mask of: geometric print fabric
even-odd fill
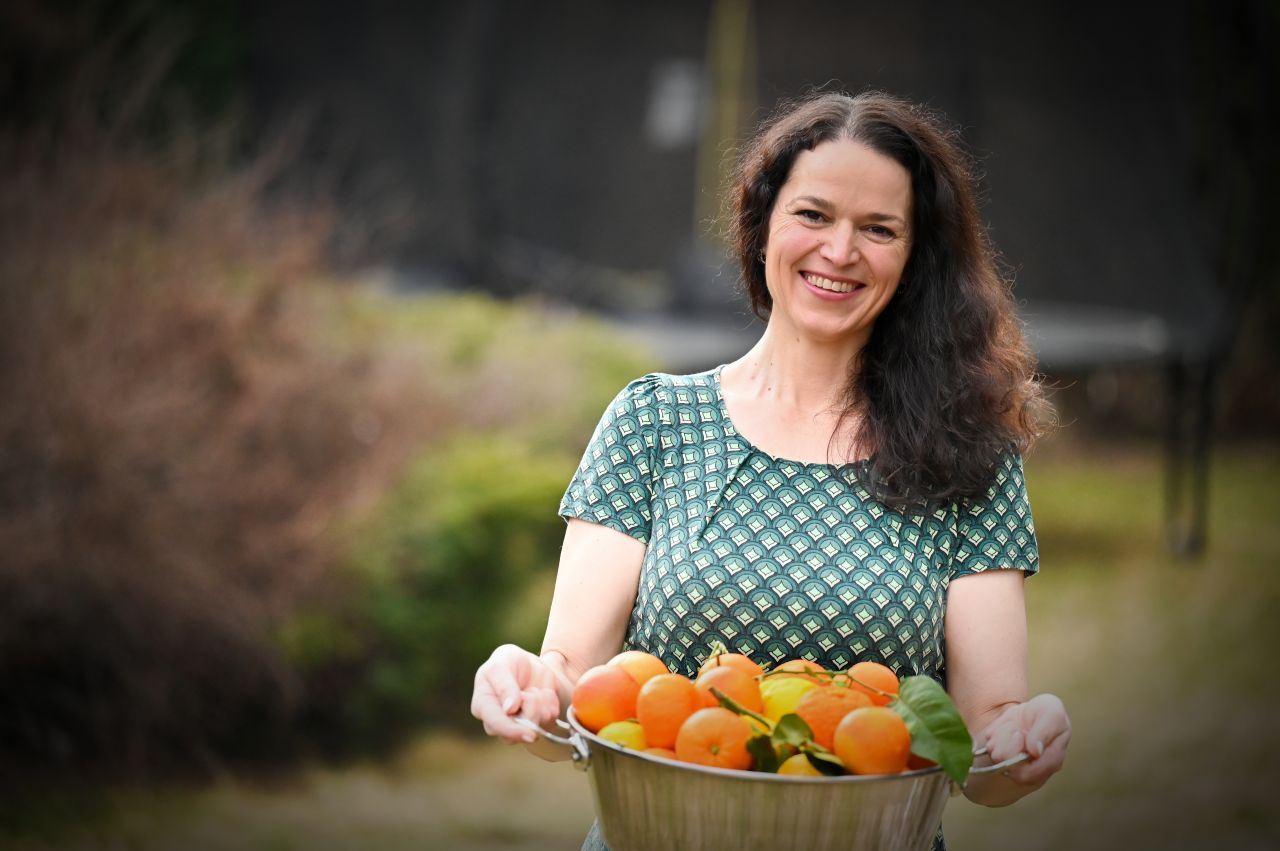
[[[791,658],[804,657],[831,669],[845,669],[858,660],[882,661],[900,675],[922,674],[945,679],[943,629],[947,584],[957,576],[989,569],[1019,569],[1030,575],[1038,570],[1038,551],[1020,458],[1012,452],[1002,459],[985,499],[944,504],[927,512],[902,513],[875,501],[859,480],[860,466],[805,463],[771,457],[738,435],[724,408],[717,369],[689,376],[651,374],[628,384],[607,409],[560,504],[560,514],[609,526],[648,544],[624,646],[655,653],[674,671],[692,677],[716,640],[766,666]]]

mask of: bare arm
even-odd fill
[[[993,761],[1000,761],[1024,751],[1031,758],[1003,774],[975,776],[965,789],[967,798],[992,807],[1010,804],[1042,786],[1063,764],[1071,726],[1060,699],[1048,694],[1027,699],[1027,636],[1022,572],[1017,570],[993,570],[957,578],[950,583],[947,600],[945,632],[949,692],[974,736],[976,746],[988,746]]]
[[[606,662],[620,651],[637,593],[640,570],[646,547],[636,539],[607,527],[571,518],[568,525],[542,649],[543,658],[556,665],[570,683],[591,667]]]
[[[547,744],[511,719],[518,714],[546,727],[564,713],[574,683],[588,669],[609,660],[620,650],[637,591],[645,545],[624,533],[596,524],[571,518],[566,531],[541,656],[536,656],[511,644],[499,647],[477,673],[471,713],[483,722],[486,732],[510,742],[527,743],[531,752],[548,759],[563,759],[567,754],[561,749]]]

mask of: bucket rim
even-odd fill
[[[816,776],[784,775],[760,771],[720,768],[676,761],[634,750],[601,738],[581,725],[570,706],[567,713],[567,718],[575,734],[588,743],[588,749],[601,748],[624,758],[641,760],[675,770],[681,770],[743,782],[833,785],[846,785],[894,782],[912,782],[931,775],[944,773],[939,765],[901,772],[897,774]]]

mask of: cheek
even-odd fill
[[[909,250],[886,247],[884,252],[877,254],[875,261],[875,267],[879,276],[886,282],[900,283],[909,255]]]

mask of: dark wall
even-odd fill
[[[699,176],[696,144],[656,148],[642,132],[656,69],[671,59],[704,60],[713,2],[602,3],[577,0],[355,3],[281,0],[250,12],[258,113],[265,118],[311,103],[321,130],[320,160],[328,157],[355,209],[409,210],[393,246],[400,261],[421,273],[506,291],[542,286],[606,303],[633,276],[664,288],[678,301],[690,270],[714,276],[714,265],[687,266],[690,249],[708,230],[695,216]],[[1019,297],[1154,309],[1177,321],[1203,322],[1245,287],[1222,262],[1232,238],[1224,218],[1240,192],[1223,191],[1235,159],[1248,163],[1249,121],[1258,124],[1276,84],[1261,79],[1244,97],[1245,132],[1217,133],[1268,47],[1276,16],[1265,3],[1180,0],[1158,6],[1083,0],[1038,4],[998,0],[973,5],[912,0],[878,5],[797,0],[785,3],[755,1],[751,124],[779,99],[830,83],[852,91],[878,87],[931,104],[961,125],[984,173],[985,214],[1017,282]],[[714,285],[728,289],[731,272]]]
[[[488,0],[466,3],[306,3],[283,0],[251,13],[256,42],[257,112],[266,120],[304,104],[317,116],[323,138],[314,155],[339,173],[345,195],[371,214],[409,202],[412,214],[396,246],[400,259],[431,273],[496,287],[533,283],[511,268],[527,246],[541,247],[565,260],[626,270],[663,268],[689,239],[693,215],[695,148],[654,149],[642,134],[652,68],[659,59],[700,59],[705,49],[705,3],[522,3]]]

